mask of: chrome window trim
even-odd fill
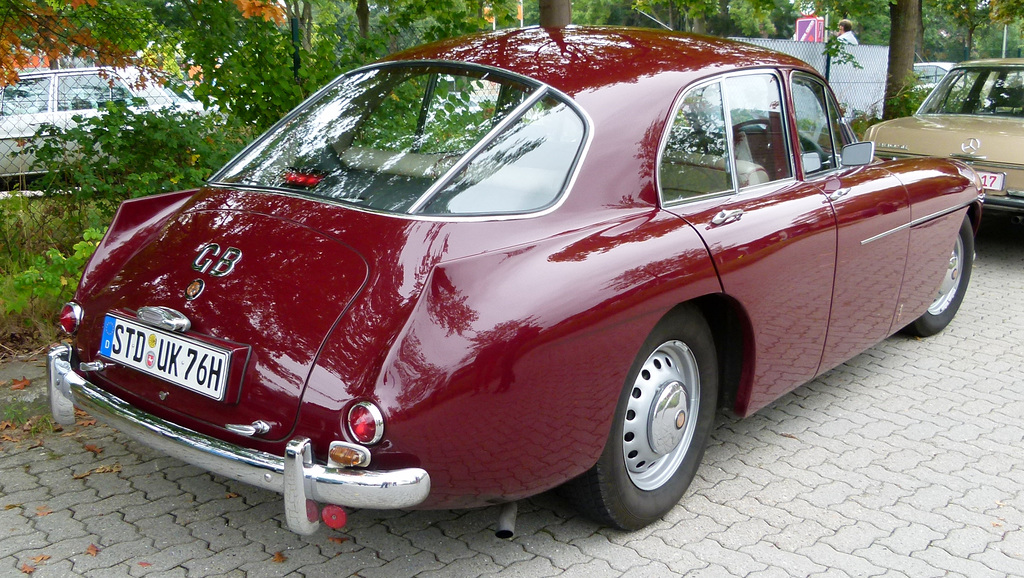
[[[401,60],[383,62],[364,66],[341,75],[317,91],[233,157],[207,180],[206,186],[213,188],[256,191],[328,204],[366,213],[400,218],[412,221],[441,222],[481,222],[515,220],[540,217],[552,213],[565,203],[576,183],[582,166],[591,147],[594,131],[593,119],[575,100],[565,93],[551,86],[521,74],[492,66],[462,61],[448,60]],[[553,96],[573,110],[582,121],[584,134],[573,165],[558,196],[554,202],[531,212],[463,215],[421,214],[390,212],[329,198],[302,194],[291,190],[265,186],[218,182],[219,178],[247,154],[249,150],[261,144],[282,126],[290,122],[303,110],[348,77],[377,69],[410,66],[439,66],[480,70],[518,81],[525,85],[536,89],[531,97],[537,92]],[[498,135],[492,129],[478,144],[484,143],[488,144]],[[441,179],[446,181],[450,175],[446,172]],[[517,107],[509,116],[519,113]]]
[[[840,132],[837,136],[833,131],[831,120],[828,116],[836,104],[833,102],[835,98],[828,85],[819,78],[803,70],[794,70],[790,82],[790,88],[797,78],[805,78],[823,87],[826,98],[826,117],[828,121],[834,149],[837,137],[842,145],[838,150],[832,150],[833,162],[837,165],[832,168],[818,171],[810,175],[805,172],[803,174],[805,182],[814,182],[823,177],[831,176],[845,168],[842,163],[841,147],[851,143],[845,143],[842,134],[842,126],[838,127]],[[793,117],[795,122],[796,109],[794,101]],[[840,114],[840,123],[845,122]],[[797,136],[797,144],[799,144],[799,133]],[[789,94],[792,98],[792,88]],[[794,153],[794,159],[798,156]],[[801,163],[801,172],[803,168]]]
[[[786,98],[787,92],[783,75],[778,68],[764,67],[766,68],[753,68],[724,73],[696,81],[681,88],[674,103],[662,134],[656,159],[655,182],[659,203],[662,208],[673,208],[683,205],[718,198],[723,198],[749,191],[761,191],[769,185],[789,184],[796,181],[796,175],[789,123],[789,110]],[[671,128],[686,95],[690,92],[718,82],[721,86],[723,111],[726,124],[730,171],[734,188],[673,201],[667,203],[662,192],[660,171]],[[724,81],[729,78],[770,74],[777,80],[780,92],[780,113],[783,117],[784,140],[787,147],[788,160],[791,176],[784,178],[748,186],[740,188],[737,180],[731,113],[729,106],[728,93],[725,89]]]
[[[481,151],[491,144],[495,138],[514,123],[519,121],[521,117],[547,94],[547,86],[541,86],[533,91],[530,95],[478,141],[451,167],[437,180],[407,209],[407,213],[416,214],[441,190],[449,185],[456,175],[469,165]]]

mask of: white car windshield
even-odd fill
[[[586,126],[578,112],[559,95],[541,85],[484,69],[441,64],[416,63],[367,68],[344,76],[265,135],[212,179],[216,183],[282,190],[389,212],[434,215],[480,215],[534,212],[553,204],[560,196],[577,161]]]

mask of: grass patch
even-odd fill
[[[40,402],[30,403],[19,400],[15,400],[4,405],[0,415],[0,423],[7,429],[13,430],[18,435],[34,437],[49,434],[62,429],[55,423],[47,411],[45,404]]]

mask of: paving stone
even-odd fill
[[[325,527],[309,537],[287,531],[280,495],[214,475],[155,452],[102,425],[77,427],[33,441],[0,443],[0,576],[23,576],[21,564],[35,564],[33,578],[58,576],[175,578],[279,576],[419,576],[430,578],[491,576],[648,577],[878,577],[951,578],[1024,577],[1024,382],[1017,374],[1024,365],[1024,299],[1006,299],[1007,294],[1024,294],[1024,228],[981,235],[972,285],[956,319],[944,332],[925,340],[896,335],[742,420],[719,410],[704,462],[684,499],[661,520],[635,533],[609,529],[582,517],[554,492],[520,501],[515,538],[503,541],[493,536],[500,506],[438,512],[349,510],[349,524],[338,532]],[[74,478],[99,466],[116,464],[120,471]]]

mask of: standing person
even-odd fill
[[[851,21],[847,19],[842,19],[839,23],[839,29],[840,33],[837,39],[841,42],[853,45],[857,45],[859,44],[857,39],[853,32],[853,25]]]

